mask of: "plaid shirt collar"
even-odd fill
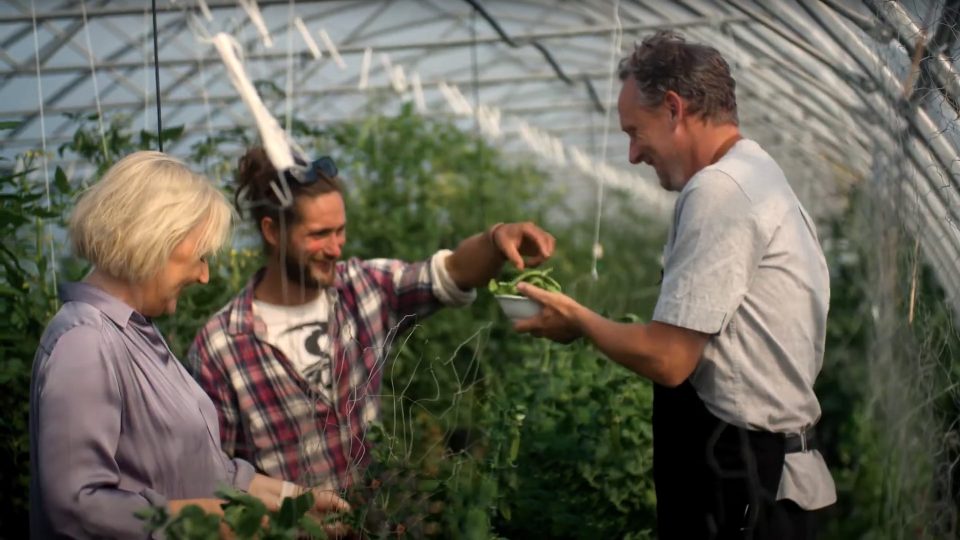
[[[262,336],[266,326],[253,314],[253,303],[255,299],[255,292],[256,286],[263,278],[267,267],[260,267],[247,282],[239,295],[229,315],[226,331],[229,335],[252,334]],[[324,290],[324,294],[332,295],[334,299],[340,296],[344,284],[340,274],[341,263],[337,263],[337,268],[335,273],[334,284]]]

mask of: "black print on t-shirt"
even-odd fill
[[[303,349],[311,355],[316,357],[325,358],[329,358],[329,355],[320,348],[320,339],[327,333],[327,323],[319,321],[313,321],[291,327],[281,332],[281,335],[299,331],[308,328],[315,327],[317,328],[304,339]]]
[[[324,387],[330,387],[331,383],[330,363],[331,357],[329,353],[321,347],[321,341],[327,334],[327,323],[322,321],[312,321],[288,328],[281,332],[281,336],[293,332],[303,332],[312,328],[315,329],[304,338],[302,351],[316,359],[305,369],[303,374],[305,378],[320,384]]]

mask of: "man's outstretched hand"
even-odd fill
[[[516,223],[505,223],[494,228],[491,234],[491,240],[504,256],[508,260],[519,270],[523,270],[527,265],[536,267],[552,256],[555,245],[554,237],[538,226],[531,222],[520,222]]]

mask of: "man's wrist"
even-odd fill
[[[573,326],[578,335],[576,339],[583,338],[587,338],[587,320],[593,312],[581,304],[576,304],[573,313],[572,320]]]
[[[295,484],[291,482],[287,481],[283,481],[280,496],[281,500],[286,498],[298,496],[301,492],[301,489]]]

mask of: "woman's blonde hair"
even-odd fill
[[[70,237],[76,254],[112,276],[133,283],[144,282],[160,272],[174,248],[196,227],[202,227],[201,238],[197,245],[197,254],[207,255],[217,252],[227,243],[234,213],[224,195],[207,179],[191,170],[182,162],[163,153],[152,151],[139,151],[125,157],[112,166],[99,181],[82,194],[69,220]]]

